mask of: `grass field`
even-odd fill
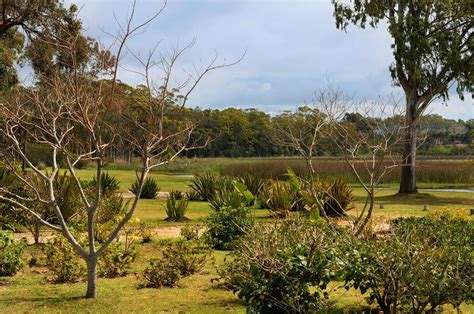
[[[0,278],[0,313],[41,313],[45,312],[88,313],[149,313],[154,312],[191,313],[245,313],[245,305],[231,292],[220,288],[212,279],[217,277],[215,265],[221,265],[227,253],[220,251],[213,251],[213,261],[209,262],[201,273],[182,279],[178,288],[146,289],[139,288],[139,281],[135,275],[144,269],[149,259],[157,255],[161,244],[159,239],[155,239],[152,243],[140,244],[138,248],[140,254],[132,269],[132,274],[124,278],[112,279],[98,279],[98,300],[87,300],[82,298],[85,291],[85,283],[54,285],[45,282],[46,269],[35,267],[31,268],[27,267],[13,278]],[[422,216],[435,209],[447,208],[454,210],[474,208],[474,193],[460,192],[424,192],[411,196],[396,196],[396,190],[382,189],[377,192],[375,215],[381,219],[389,219],[401,216]],[[176,229],[186,223],[198,223],[203,221],[211,210],[206,202],[191,202],[187,216],[191,221],[178,223],[172,223],[165,221],[164,199],[140,200],[135,217],[154,227],[156,231],[172,228]],[[356,291],[343,289],[335,281],[332,285],[331,300],[331,312],[338,313],[350,310],[360,310],[369,308],[363,295]],[[188,189],[189,178],[170,174],[152,173],[164,191]],[[125,170],[109,170],[110,174],[116,177],[121,183],[120,191],[126,191],[134,179],[134,172]],[[354,192],[356,196],[354,214],[364,206],[363,190],[355,187]],[[264,221],[272,219],[267,210],[255,210],[254,214],[257,220]],[[92,170],[79,170],[79,175],[83,180],[93,176]],[[464,313],[474,313],[474,306],[463,305],[462,309]],[[28,251],[34,255],[37,250],[29,246]],[[447,312],[456,312],[449,307],[444,307]],[[424,204],[429,206],[429,211],[423,211]],[[379,209],[380,204],[384,205],[384,209]],[[10,285],[1,285],[7,281]]]

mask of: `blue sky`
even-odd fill
[[[188,105],[214,108],[237,107],[245,108],[254,107],[267,112],[276,113],[288,109],[294,109],[302,103],[310,101],[315,90],[326,87],[328,79],[337,87],[362,99],[369,100],[392,93],[402,96],[400,89],[392,86],[388,67],[392,61],[390,46],[391,40],[385,28],[360,30],[351,27],[347,33],[336,30],[330,0],[297,1],[241,0],[170,0],[161,16],[148,27],[146,33],[130,41],[130,48],[145,55],[159,40],[162,48],[183,45],[196,38],[196,45],[183,57],[180,67],[185,69],[210,59],[216,51],[229,62],[236,59],[246,50],[246,57],[237,65],[214,72],[208,75],[192,96]],[[89,34],[106,43],[111,39],[104,31],[114,32],[117,28],[113,15],[123,22],[131,8],[132,0],[77,0],[71,1],[82,7],[80,13]],[[454,94],[447,106],[435,101],[429,112],[451,118],[474,119],[474,108],[470,95],[463,103]],[[136,22],[142,21],[160,8],[163,2],[156,0],[138,0]],[[141,81],[133,73],[122,70],[119,78],[133,86]],[[122,60],[125,68],[135,69],[137,65],[129,55]]]

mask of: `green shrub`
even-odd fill
[[[156,288],[167,287],[175,287],[181,277],[180,272],[175,265],[172,259],[164,258],[158,258],[150,261],[148,267],[144,270],[142,274],[143,280],[143,286],[148,287]]]
[[[297,191],[293,190],[291,186],[287,182],[281,181],[271,181],[269,184],[265,185],[260,194],[263,202],[264,207],[268,209],[277,216],[281,217],[288,216],[290,211],[295,210],[298,202],[298,198]]]
[[[474,261],[472,257],[472,222],[461,220],[460,221],[426,218],[402,218],[395,221],[392,228],[392,233],[382,236],[367,235],[360,237],[354,237],[350,235],[343,241],[341,258],[342,272],[347,288],[352,287],[358,289],[363,293],[368,292],[370,302],[376,301],[384,313],[401,312],[421,313],[426,311],[433,312],[441,305],[448,304],[458,307],[462,303],[473,299],[474,295],[473,285]],[[467,237],[465,232],[471,232]]]
[[[349,188],[345,181],[340,179],[336,179],[324,193],[324,203],[323,205],[326,215],[331,216],[344,216],[345,211],[349,210],[353,208],[354,195],[352,189]]]
[[[185,217],[189,203],[189,200],[185,199],[183,193],[176,193],[177,191],[172,191],[168,197],[166,202],[165,209],[167,216],[165,220],[170,221],[180,221],[189,220]]]
[[[186,194],[179,190],[173,190],[169,192],[169,197],[172,198],[179,200],[186,199]]]
[[[110,231],[115,225],[117,220],[120,216],[124,215],[128,208],[129,200],[125,200],[122,196],[115,194],[110,195],[102,197],[98,208],[96,212],[95,217],[96,226],[94,230],[94,234],[95,240],[101,243],[103,242]]]
[[[200,241],[196,241],[178,240],[178,241],[170,243],[164,248],[163,253],[163,258],[173,260],[175,266],[180,272],[180,276],[188,276],[196,273],[200,271],[205,266],[207,259],[211,256],[211,251],[208,246],[203,245]]]
[[[255,196],[259,194],[264,186],[264,180],[252,174],[248,173],[247,173],[238,178],[238,182],[239,181],[244,184],[251,193]]]
[[[150,177],[147,177],[144,182],[142,190],[140,195],[140,199],[152,199],[156,198],[161,189],[154,178]],[[130,191],[137,196],[138,192],[139,186],[139,181],[135,180],[131,187]]]
[[[245,232],[249,228],[253,225],[253,221],[250,216],[250,212],[248,208],[242,207],[232,208],[234,207],[223,207],[218,211],[213,211],[205,221],[205,226],[206,230],[204,234],[204,239],[207,244],[216,249],[231,249]]]
[[[100,190],[102,195],[110,196],[118,191],[120,187],[120,183],[114,176],[110,176],[108,172],[102,172],[100,176]],[[97,182],[97,181],[96,177],[94,177],[89,181],[88,186],[94,189],[95,189]]]
[[[85,274],[85,269],[83,261],[67,241],[61,237],[56,237],[53,241],[47,244],[45,248],[46,258],[46,266],[50,275],[49,280],[54,283],[67,283],[76,282],[82,279]]]
[[[325,228],[300,220],[285,220],[279,223],[258,225],[248,230],[231,255],[232,260],[226,264],[220,273],[229,288],[238,294],[238,297],[246,302],[251,313],[310,313],[324,308],[328,293],[326,289],[327,285],[334,276],[332,269],[333,254],[330,245],[332,241],[328,241]]]
[[[193,176],[192,182],[190,186],[193,191],[198,194],[201,201],[207,201],[211,200],[214,195],[216,190],[221,189],[225,189],[232,190],[232,180],[227,177],[223,177],[217,174],[209,172],[206,172],[202,174],[197,174]]]
[[[226,207],[237,208],[241,206],[246,206],[244,197],[240,194],[232,187],[232,189],[228,189],[225,185],[221,188],[218,188],[213,195],[209,200],[209,206],[215,211],[219,211],[222,207]]]
[[[188,224],[184,226],[183,226],[180,231],[180,236],[184,239],[190,241],[195,241],[200,240],[200,230],[203,228],[202,225]]]
[[[133,247],[126,247],[123,243],[115,242],[117,243],[110,244],[104,252],[100,257],[99,262],[99,276],[107,278],[113,278],[126,276],[129,272],[131,264],[136,260],[138,253]]]
[[[186,200],[187,198],[190,201],[201,201],[201,198],[199,193],[194,190],[192,190],[185,193]]]
[[[0,231],[0,277],[5,276],[13,276],[21,269],[23,265],[22,258],[23,252],[26,245],[25,241],[14,241],[12,237],[6,232]]]

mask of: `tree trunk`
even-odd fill
[[[87,287],[86,298],[96,298],[96,291],[97,269],[97,257],[95,256],[89,256],[89,259],[85,262],[87,262]]]
[[[418,191],[416,185],[416,154],[417,142],[416,127],[417,123],[416,114],[416,99],[413,97],[407,97],[407,101],[405,129],[405,139],[402,157],[401,177],[399,190],[399,194],[404,194],[417,193]]]

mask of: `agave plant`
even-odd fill
[[[189,202],[186,198],[185,200],[183,193],[179,191],[172,191],[168,197],[166,203],[165,210],[168,217],[164,220],[171,221],[179,221],[188,220],[185,216],[188,208]]]
[[[192,180],[192,182],[190,186],[192,190],[199,195],[201,201],[208,201],[212,199],[217,190],[224,188],[229,190],[232,189],[232,180],[227,177],[223,177],[217,174],[210,172],[206,172],[202,174],[196,174]]]
[[[352,209],[354,207],[353,205],[354,197],[352,189],[349,188],[346,182],[340,179],[336,179],[325,192],[325,196],[324,207],[325,213],[329,216],[340,216],[344,215],[345,211]]]
[[[151,177],[147,177],[144,182],[140,196],[141,199],[152,199],[156,198],[156,197],[161,189],[161,188],[157,183],[155,179]],[[138,180],[135,180],[130,190],[133,194],[137,195],[138,192],[139,184]]]
[[[102,194],[102,195],[109,196],[113,194],[118,191],[120,186],[120,182],[113,176],[109,175],[109,173],[107,172],[103,172],[100,176],[100,190]],[[88,183],[87,185],[92,188],[95,188],[97,183],[96,177],[93,177]]]

